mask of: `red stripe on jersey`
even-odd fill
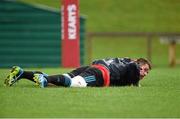
[[[109,86],[110,84],[110,75],[109,70],[104,66],[99,64],[97,65],[92,65],[92,67],[94,67],[100,70],[102,73],[103,78],[104,82],[104,86]]]

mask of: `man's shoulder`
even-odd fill
[[[141,68],[139,66],[136,62],[132,61],[128,63],[129,69],[130,67],[132,71],[133,68],[135,70],[139,70]]]

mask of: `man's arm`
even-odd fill
[[[129,71],[129,75],[128,76],[131,81],[131,84],[132,86],[141,87],[140,83],[139,82],[140,76],[140,72],[139,68],[137,64],[132,62],[132,64],[131,62],[128,66]]]
[[[132,84],[132,86],[139,87],[141,87],[141,84],[139,82],[135,84]]]

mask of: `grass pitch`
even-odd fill
[[[71,117],[75,117],[79,118],[84,117],[101,117],[105,118],[122,117],[165,117],[180,117],[180,102],[179,104],[180,96],[180,86],[179,74],[180,68],[178,67],[173,69],[167,68],[154,68],[146,78],[141,83],[142,87],[139,88],[135,87],[119,87],[97,88],[66,88],[60,87],[40,88],[36,86],[31,82],[24,79],[20,81],[15,85],[11,87],[4,87],[3,83],[5,76],[9,73],[9,69],[1,69],[0,80],[0,97],[1,101],[0,106],[1,108],[0,113],[0,117],[14,117],[18,118],[21,117],[25,118],[34,117],[38,118]],[[71,70],[69,69],[60,69],[54,68],[49,69],[32,69],[35,70],[40,70],[50,74],[62,73]]]
[[[100,117],[104,118],[123,117],[128,117],[132,118],[137,117],[152,117],[175,118],[180,118],[180,73],[179,75],[180,67],[174,68],[166,68],[168,56],[167,51],[167,45],[159,45],[159,41],[155,41],[153,45],[153,58],[152,56],[153,63],[159,68],[154,68],[146,78],[142,82],[142,87],[138,88],[134,87],[123,87],[93,88],[74,88],[52,87],[43,89],[36,87],[33,83],[26,80],[19,81],[18,84],[12,87],[4,87],[3,84],[4,79],[8,73],[10,69],[0,69],[0,101],[1,99],[0,108],[0,118],[9,118],[13,117],[20,118],[20,117],[27,118],[34,117],[38,118],[69,117],[75,117],[79,118],[84,117]],[[155,0],[147,1],[141,0],[129,1],[117,0],[112,2],[112,0],[81,0],[80,6],[81,13],[87,15],[87,30],[96,32],[101,31],[124,31],[166,32],[176,32],[180,31],[179,26],[180,12],[178,0]],[[141,41],[138,45],[133,42],[118,41],[112,44],[106,43],[110,45],[99,45],[103,41],[96,41],[93,51],[93,59],[105,57],[104,54],[109,57],[114,56],[121,56],[144,57],[146,53],[145,46],[147,42]],[[20,0],[32,3],[45,3],[50,6],[59,8],[59,0],[50,1],[52,0]],[[44,69],[33,69],[43,71],[49,74],[53,74],[62,73],[68,71],[69,69],[46,68]],[[177,45],[177,58],[180,57],[179,51],[180,47]],[[116,48],[120,48],[110,52],[107,48],[112,49],[111,47]],[[102,51],[106,51],[106,53],[102,53]],[[100,9],[93,9],[98,8]]]

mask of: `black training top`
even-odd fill
[[[100,64],[105,66],[110,72],[110,86],[120,86],[133,85],[138,86],[140,78],[140,68],[138,64],[133,61],[129,58],[107,58],[105,59],[97,60],[93,61],[92,65],[93,64]]]

